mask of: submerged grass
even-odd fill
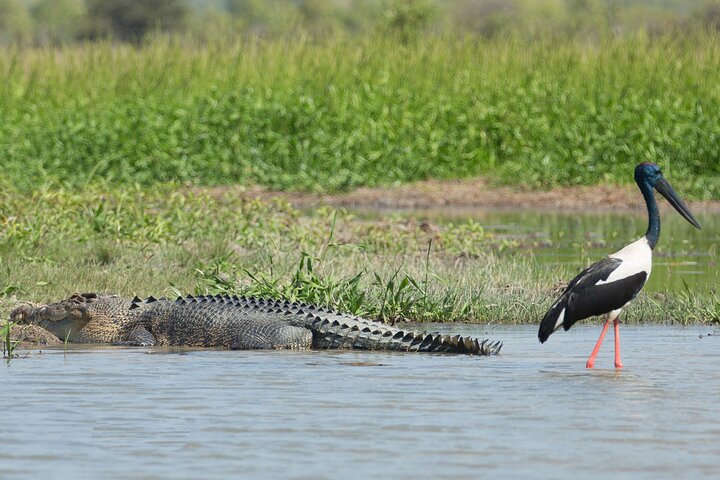
[[[30,192],[46,185],[80,188],[92,183],[108,186],[177,182],[204,185],[238,183],[314,191],[339,191],[363,185],[390,184],[428,178],[454,178],[485,174],[504,183],[521,183],[537,186],[630,182],[626,172],[641,160],[663,163],[680,190],[695,198],[720,198],[720,89],[716,80],[720,65],[720,35],[712,33],[651,39],[641,35],[587,42],[555,38],[530,42],[510,38],[430,37],[403,44],[391,38],[336,38],[318,43],[300,37],[286,40],[220,39],[199,45],[182,38],[157,38],[140,47],[99,43],[38,50],[0,49],[0,147],[4,187]]]
[[[344,211],[321,208],[302,213],[281,201],[267,203],[229,195],[219,198],[161,187],[154,189],[132,187],[109,192],[89,188],[81,193],[65,190],[41,191],[30,194],[0,192],[0,314],[4,319],[19,300],[52,302],[77,291],[113,292],[128,296],[232,293],[273,297],[310,302],[385,321],[459,321],[493,323],[536,323],[557,293],[557,282],[577,273],[563,266],[548,266],[536,261],[527,245],[505,242],[471,221],[429,227],[417,221],[391,217],[383,220],[364,220]],[[688,323],[720,321],[720,299],[716,293],[697,295],[689,289],[677,294],[661,293],[641,296],[625,315],[625,321],[673,322]]]

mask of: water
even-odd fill
[[[444,209],[389,211],[357,210],[358,215],[373,217],[392,214],[440,223],[474,221],[482,225],[485,231],[494,235],[498,241],[513,242],[523,248],[530,250],[538,261],[548,266],[567,265],[578,271],[644,235],[647,227],[647,214],[643,211],[613,211],[567,212],[548,210],[518,209],[498,210],[453,208]],[[720,212],[697,212],[695,216],[703,229],[697,230],[671,209],[662,210],[662,228],[660,241],[654,253],[653,271],[644,291],[676,291],[688,288],[698,291],[716,290],[720,280],[718,257],[720,253]]]
[[[440,326],[436,328],[502,339],[506,343],[502,355],[493,358],[368,352],[200,351],[123,348],[50,350],[0,366],[0,377],[5,393],[1,431],[0,468],[2,479],[39,478],[71,479],[108,478],[172,479],[181,478],[480,478],[634,478],[718,478],[720,467],[720,368],[720,332],[708,327],[622,327],[625,370],[613,370],[611,332],[593,371],[583,367],[599,331],[598,325],[578,325],[566,333],[557,333],[544,345],[537,344],[535,327]]]

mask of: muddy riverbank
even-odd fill
[[[483,177],[465,180],[430,180],[392,187],[361,188],[350,192],[337,194],[320,194],[272,191],[262,187],[254,186],[249,187],[236,185],[213,187],[192,187],[193,192],[207,194],[217,199],[227,194],[262,199],[281,198],[300,208],[327,205],[350,208],[415,209],[451,207],[466,208],[508,209],[587,210],[595,211],[625,209],[630,210],[635,209],[644,210],[644,203],[635,185],[613,186],[580,186],[538,190],[517,186],[497,187]],[[720,212],[720,201],[687,202],[694,211]]]

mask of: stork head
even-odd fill
[[[635,181],[643,192],[648,191],[653,188],[659,192],[687,221],[697,228],[701,228],[687,207],[668,182],[663,176],[661,169],[657,164],[650,162],[643,162],[636,167],[634,175]]]
[[[656,182],[663,177],[661,169],[657,164],[650,162],[643,162],[638,164],[634,173],[634,177],[637,184],[648,183],[651,187],[655,187]]]

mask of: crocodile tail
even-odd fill
[[[316,316],[311,323],[311,328],[313,332],[313,347],[318,348],[352,348],[374,350],[385,350],[417,352],[455,353],[477,355],[490,355],[499,353],[503,343],[498,341],[482,340],[473,337],[456,335],[454,336],[413,331],[406,331],[374,322],[347,320],[333,320]]]
[[[188,301],[220,301],[260,313],[285,318],[291,325],[309,328],[313,334],[313,347],[326,349],[349,348],[373,350],[387,350],[417,352],[455,353],[479,355],[490,355],[499,353],[503,343],[498,341],[482,340],[471,337],[458,335],[454,336],[402,330],[394,327],[309,304],[282,300],[251,297],[223,296],[199,296]]]

